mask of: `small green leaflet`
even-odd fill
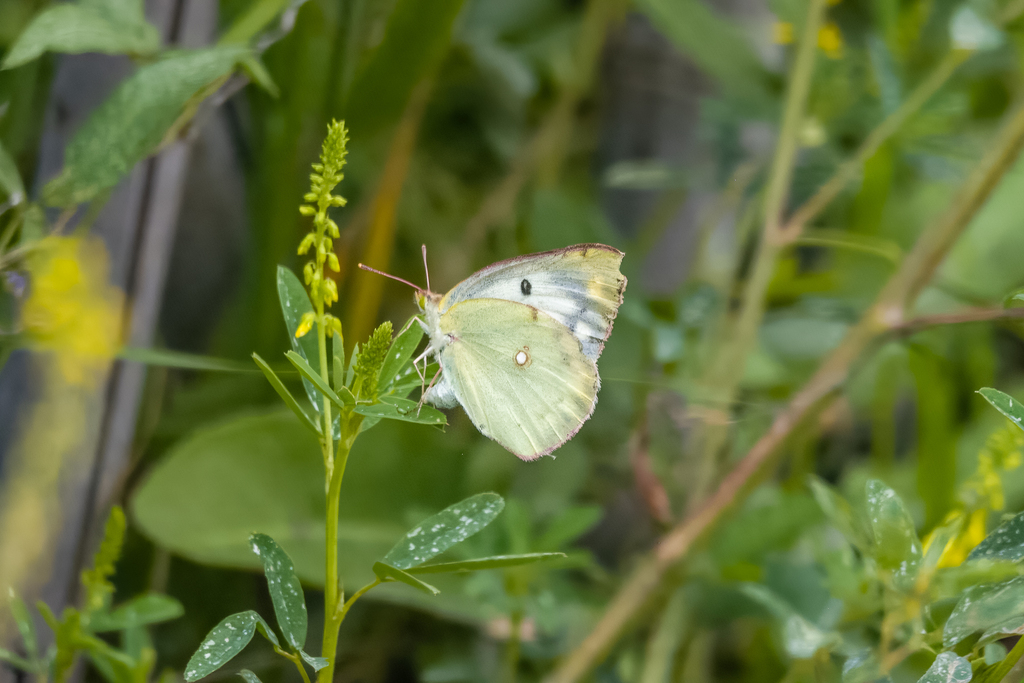
[[[186,666],[184,679],[190,683],[204,677],[217,670],[240,652],[250,641],[257,630],[275,646],[279,646],[279,641],[267,624],[256,612],[250,610],[229,616],[223,620],[209,632]]]
[[[376,576],[382,581],[396,581],[404,583],[430,595],[438,595],[440,592],[437,588],[418,579],[404,571],[388,564],[381,562],[376,562],[373,566],[373,570]]]
[[[184,607],[176,600],[168,596],[159,594],[145,594],[132,599],[109,612],[97,614],[92,617],[90,623],[91,630],[98,633],[109,631],[130,629],[150,624],[163,622],[178,618],[184,613]]]
[[[304,315],[308,313],[314,313],[308,294],[298,278],[291,270],[283,266],[278,266],[277,275],[277,285],[279,300],[289,339],[292,349],[307,362],[320,356],[315,326],[301,338],[294,336]],[[321,408],[319,396],[311,382],[304,376],[303,383],[308,398],[318,414]]]
[[[250,536],[250,542],[253,552],[261,559],[278,624],[287,641],[294,649],[299,650],[304,647],[307,633],[307,610],[301,585],[289,556],[271,537],[258,533]]]
[[[1010,396],[1002,392],[995,389],[986,387],[981,389],[977,392],[985,398],[989,403],[1021,429],[1024,429],[1024,406]]]
[[[242,669],[236,674],[241,677],[248,683],[262,683],[258,676],[250,670],[246,669]]]
[[[257,365],[264,374],[268,381],[288,407],[299,419],[302,424],[319,436],[322,434],[318,424],[313,421],[288,390],[267,363],[255,351],[252,356]]]
[[[944,626],[943,633],[943,646],[950,649],[969,635],[983,631],[983,640],[995,635],[1005,633],[1014,633],[1024,628],[1024,577],[1018,577],[1002,583],[972,586],[966,590]]]
[[[302,377],[312,383],[318,391],[328,398],[331,402],[340,408],[344,408],[355,404],[355,399],[347,387],[342,386],[337,394],[320,375],[316,373],[300,355],[293,351],[288,351],[285,355]]]
[[[913,521],[904,503],[894,491],[879,480],[869,480],[866,485],[867,501],[867,510],[874,539],[874,552],[876,560],[882,568],[892,570],[897,587],[907,588],[913,581],[917,574],[922,558],[922,547],[917,535]]]
[[[478,532],[493,521],[504,507],[504,500],[496,493],[481,493],[453,505],[422,522],[403,537],[383,558],[384,563],[403,570],[419,565]]]
[[[436,409],[426,405],[420,405],[415,401],[394,396],[382,396],[379,403],[371,405],[358,405],[353,411],[366,417],[381,419],[391,419],[422,424],[442,426],[447,424],[445,415]]]
[[[398,374],[410,361],[423,336],[423,331],[416,318],[411,318],[405,325],[392,344],[378,374],[378,387],[381,394],[387,393]]]
[[[456,561],[411,567],[405,571],[410,575],[477,571],[504,568],[519,566],[552,560],[568,558],[566,554],[559,552],[544,552],[514,555],[494,556],[461,561]]]
[[[1002,559],[1016,562],[1024,558],[1024,513],[1020,513],[994,530],[969,553],[968,560],[989,559]]]
[[[942,652],[936,658],[925,674],[919,679],[918,683],[967,683],[971,680],[973,673],[971,664],[966,658],[958,656],[951,652]]]

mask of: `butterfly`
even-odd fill
[[[493,264],[468,277],[444,295],[430,291],[428,274],[426,290],[416,286],[415,300],[423,316],[419,321],[429,338],[428,347],[417,360],[436,359],[440,368],[420,399],[443,409],[461,405],[478,430],[526,462],[549,454],[573,437],[594,411],[601,382],[596,363],[609,336],[627,283],[619,268],[624,253],[603,244],[580,244],[557,250],[521,256]]]

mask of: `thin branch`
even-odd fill
[[[909,335],[927,328],[950,325],[994,321],[1020,319],[1024,318],[1024,308],[1008,308],[1004,309],[970,309],[949,313],[915,317],[892,326],[891,332],[901,335]]]
[[[659,589],[666,575],[741,497],[795,428],[843,385],[853,364],[874,339],[903,324],[903,307],[914,300],[923,283],[928,282],[953,243],[991,194],[1024,145],[1024,107],[1019,107],[1010,117],[993,141],[989,150],[973,171],[950,209],[923,233],[914,248],[872,306],[826,359],[806,385],[800,389],[738,465],[727,475],[707,502],[670,531],[650,556],[644,559],[622,586],[593,630],[547,679],[549,683],[569,683],[577,681],[593,668],[631,625]]]
[[[832,177],[795,211],[781,230],[782,238],[787,241],[795,240],[806,224],[818,215],[860,172],[864,163],[918,111],[947,81],[955,71],[972,53],[966,50],[951,50],[939,63],[928,77],[924,79],[899,107],[870,132],[854,155],[840,166]]]

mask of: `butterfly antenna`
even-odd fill
[[[404,279],[381,271],[365,265],[359,262],[358,267],[361,269],[386,277],[400,282],[412,287],[418,291],[422,291],[422,288]]]
[[[427,290],[431,291],[429,276],[429,269],[427,263],[427,248],[424,243],[422,246],[422,253],[425,272],[426,276]]]

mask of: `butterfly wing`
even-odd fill
[[[438,354],[443,374],[443,393],[451,391],[479,430],[522,459],[531,460],[550,453],[574,435],[593,412],[600,383],[596,363],[583,353],[577,340],[561,322],[533,307],[505,300],[473,298],[451,306],[440,318],[440,330],[450,341]]]
[[[532,306],[547,314],[565,326],[579,340],[585,356],[594,361],[600,356],[621,302],[627,279],[618,271],[624,253],[610,247],[598,244],[581,244],[558,250],[523,256],[496,263],[475,273],[452,289],[440,302],[441,315],[461,302],[478,298],[504,299]]]

